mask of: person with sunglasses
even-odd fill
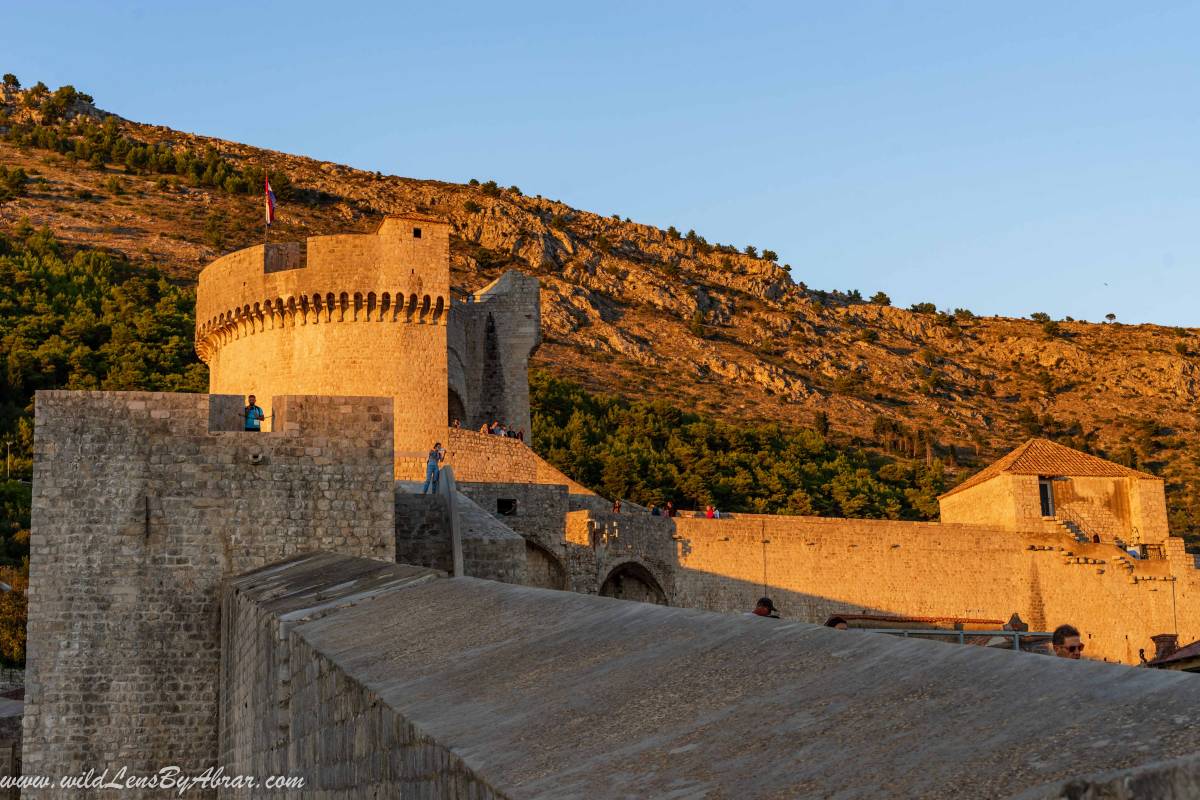
[[[1051,642],[1055,655],[1059,657],[1080,660],[1084,647],[1079,630],[1067,623],[1056,628],[1053,632]]]

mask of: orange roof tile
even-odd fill
[[[1158,479],[1157,477],[1056,443],[1042,438],[1033,438],[939,497],[945,497],[980,484],[1002,474],[1091,477],[1129,477],[1145,479]]]

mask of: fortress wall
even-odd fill
[[[391,472],[391,403],[385,399],[324,397],[281,399],[276,406],[287,432],[254,434],[227,430],[241,398],[155,393],[44,392],[37,393],[28,628],[27,690],[24,723],[24,769],[27,774],[61,775],[122,764],[135,774],[149,774],[168,764],[196,774],[215,762],[217,753],[218,589],[224,577],[306,550],[320,548],[392,561],[394,554],[393,482]]]
[[[1060,796],[1034,788],[1101,769],[1153,770],[1155,761],[1194,753],[1200,686],[1194,676],[822,628],[796,622],[717,614],[469,579],[433,580],[400,566],[315,554],[232,580],[224,596],[230,625],[223,655],[229,693],[223,697],[222,753],[227,772],[303,775],[306,789],[287,796],[464,798],[523,797],[794,797],[988,799],[1030,791],[1029,797]],[[1198,772],[1193,768],[1169,783],[1178,791],[1145,796],[1188,798]]]
[[[758,596],[769,593],[787,618],[819,623],[834,613],[881,612],[916,616],[981,618],[1003,621],[1016,611],[1034,630],[1049,630],[1068,621],[1083,630],[1088,656],[1137,664],[1138,648],[1154,653],[1151,635],[1178,630],[1181,642],[1200,638],[1200,572],[1179,544],[1164,560],[1131,561],[1112,545],[1077,544],[1064,534],[1045,532],[1020,533],[992,527],[949,524],[747,515],[717,520],[579,511],[568,514],[566,537],[572,580],[578,591],[596,591],[613,569],[630,560],[646,566],[674,605],[727,612],[749,612]]]
[[[397,484],[395,495],[396,522],[395,535],[396,557],[397,562],[432,568],[448,573],[453,573],[453,558],[448,507],[441,495],[418,493],[421,487],[414,483]],[[457,497],[459,523],[462,530],[464,573],[470,576],[510,583],[524,583],[526,578],[525,539],[486,511],[460,490]]]
[[[466,428],[477,428],[496,419],[515,430],[523,429],[528,437],[531,432],[528,384],[528,361],[540,342],[540,294],[538,280],[511,270],[474,294],[469,303],[455,304],[453,324],[462,327],[461,342],[456,334],[452,340],[463,363],[468,365],[465,383],[468,396],[466,403],[470,416],[462,422]]]
[[[447,448],[446,463],[454,467],[456,480],[467,482],[535,483],[538,475],[537,457],[526,444],[516,439],[485,434],[473,430],[444,428]]]
[[[815,518],[741,517],[721,520],[675,519],[678,559],[673,604],[727,611],[748,611],[765,582],[785,616],[819,623],[831,613],[873,610],[917,616],[956,616],[1005,620],[1015,611],[1035,629],[1048,630],[1070,622],[1083,630],[1088,656],[1137,664],[1138,648],[1154,653],[1151,635],[1178,630],[1182,642],[1200,638],[1200,571],[1182,561],[1129,561],[1112,545],[1078,545],[1062,534],[1019,533],[977,526]]]
[[[473,777],[447,745],[435,742],[382,702],[376,692],[352,678],[326,653],[319,652],[291,631],[353,603],[374,606],[373,598],[436,579],[436,573],[419,568],[336,557],[322,552],[232,580],[223,597],[223,635],[220,762],[228,775],[279,775],[304,779],[303,787],[285,793],[289,797],[468,797],[489,800],[499,796]],[[262,796],[255,792],[225,790],[220,797]]]
[[[565,529],[565,519],[569,509],[567,488],[562,485],[519,483],[477,483],[458,481],[457,486],[458,490],[469,497],[485,511],[498,515],[501,500],[515,501],[515,508],[510,514],[499,517],[506,525],[523,536],[534,540],[545,549],[558,550],[561,546]]]

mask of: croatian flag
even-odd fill
[[[271,188],[268,177],[264,175],[265,191],[265,213],[266,225],[270,226],[273,222],[275,218],[275,196]]]

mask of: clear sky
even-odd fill
[[[586,209],[665,227],[694,228],[711,241],[774,249],[810,287],[887,291],[897,305],[923,301],[990,314],[1025,315],[1034,311],[1095,320],[1112,311],[1123,321],[1200,326],[1200,3],[1022,2],[549,3],[153,2],[34,3],[4,0],[0,70],[15,72],[24,83],[73,84],[121,116],[394,174],[457,181],[492,179]]]

